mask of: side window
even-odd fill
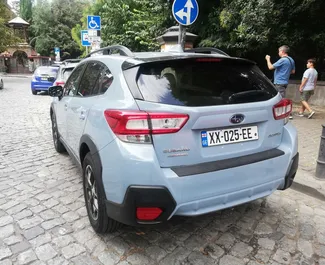
[[[65,86],[64,93],[65,96],[73,96],[77,94],[78,85],[81,77],[81,74],[84,68],[84,65],[79,65],[81,66],[78,66],[67,81]]]
[[[110,86],[112,84],[113,80],[114,79],[112,74],[109,69],[105,67],[105,68],[100,74],[99,78],[98,87],[97,94],[104,94]]]
[[[99,75],[104,68],[103,64],[102,64],[98,62],[92,62],[90,63],[89,63],[84,73],[79,86],[78,95],[84,97],[89,96],[93,94],[93,89],[96,90],[96,85],[97,87]]]

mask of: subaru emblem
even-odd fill
[[[238,124],[244,121],[245,117],[243,114],[237,114],[233,115],[230,119],[230,122],[234,124]]]

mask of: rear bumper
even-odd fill
[[[285,190],[291,187],[292,184],[296,175],[297,169],[298,171],[299,157],[299,153],[297,153],[293,158],[291,161],[290,165],[288,169],[288,173],[286,174],[284,183],[282,187],[279,187],[279,190]]]
[[[41,83],[37,82],[32,82],[31,85],[31,89],[35,91],[42,91],[49,90],[47,89],[53,85],[52,83],[50,84]]]
[[[265,197],[273,193],[276,189],[283,190],[288,189],[292,184],[298,167],[299,155],[298,152],[294,158],[293,158],[284,181],[281,179],[274,180],[263,184],[211,197],[202,199],[179,204],[178,205],[170,192],[166,187],[158,186],[129,186],[125,194],[124,202],[120,204],[106,200],[106,209],[109,216],[115,220],[125,224],[134,226],[145,225],[152,225],[162,223],[169,220],[173,215],[192,216],[197,216],[242,204],[261,198]],[[137,207],[159,207],[163,212],[158,218],[153,221],[141,221],[136,219],[136,211]]]
[[[151,224],[165,221],[175,215],[188,216],[196,216],[216,211],[252,201],[269,195],[278,190],[285,190],[291,186],[297,170],[299,157],[297,141],[298,141],[296,129],[290,123],[284,127],[282,143],[276,149],[256,155],[256,154],[249,155],[242,159],[223,160],[223,163],[213,162],[198,168],[185,167],[173,168],[161,168],[156,156],[154,147],[150,145],[140,145],[124,143],[116,139],[99,151],[102,164],[102,177],[107,201],[106,205],[109,216],[123,223],[134,225],[140,224],[136,218],[136,207],[161,207],[168,210]],[[137,189],[132,187],[146,187],[145,191]],[[166,198],[161,202],[160,197]],[[157,191],[161,189],[165,191]]]
[[[167,220],[174,210],[176,206],[176,203],[172,196],[167,188],[163,187],[141,186],[131,186],[126,190],[125,198],[122,204],[117,204],[113,202],[106,200],[106,208],[107,212],[111,218],[125,224],[134,226],[142,224],[157,224]],[[163,212],[156,220],[152,221],[143,221],[137,220],[136,215],[136,207],[159,207]]]

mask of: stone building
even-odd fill
[[[16,17],[7,22],[7,26],[12,28],[14,30],[14,34],[19,37],[22,41],[16,44],[9,47],[5,51],[0,54],[0,72],[13,73],[24,74],[33,72],[38,66],[43,65],[47,65],[51,64],[50,57],[40,56],[33,49],[29,44],[28,33],[29,23],[19,17]],[[1,0],[13,15],[14,17],[15,15],[11,10],[9,6],[6,1]]]

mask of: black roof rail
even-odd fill
[[[126,47],[121,45],[111,45],[113,46],[109,46],[99,49],[88,54],[85,58],[91,57],[91,55],[102,52],[102,55],[111,55],[113,51],[119,51],[119,54],[123,56],[127,56],[132,57],[135,55]]]
[[[63,64],[72,63],[77,63],[81,61],[83,59],[67,59],[62,62]]]
[[[223,51],[219,49],[212,47],[200,47],[198,48],[187,49],[183,52],[195,53],[199,53],[216,54],[221,54],[227,56],[231,57],[229,56],[231,55],[229,55]]]

